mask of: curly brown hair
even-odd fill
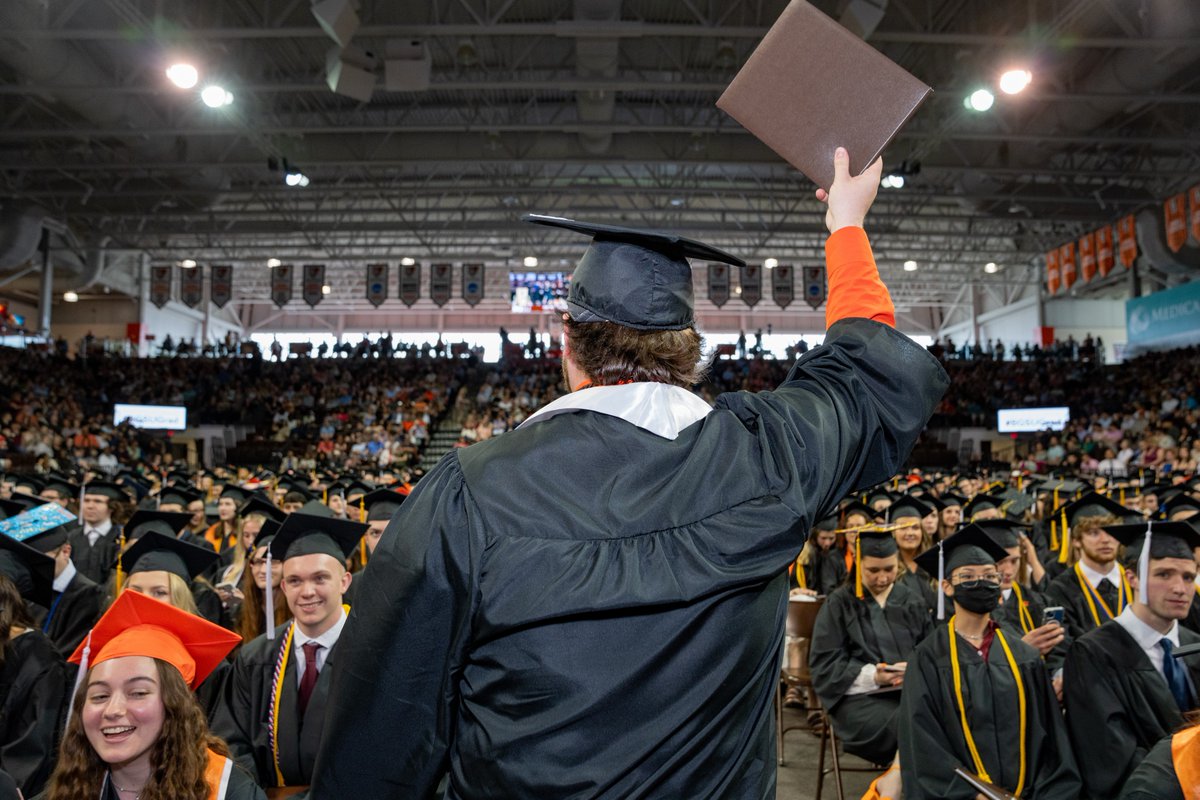
[[[152,769],[150,779],[139,796],[140,800],[206,800],[210,793],[205,778],[209,750],[228,757],[229,751],[224,741],[210,733],[204,713],[176,667],[155,658],[164,710],[163,728],[150,753]],[[60,748],[60,755],[46,793],[47,800],[71,800],[98,795],[109,767],[95,752],[84,732],[81,713],[86,700],[87,684],[85,679],[76,692],[73,711],[67,725]]]
[[[7,646],[11,638],[11,632],[13,628],[33,628],[34,624],[20,591],[16,584],[4,574],[0,574],[0,667],[5,663]]]
[[[249,642],[265,632],[265,591],[258,588],[253,576],[253,570],[250,563],[253,559],[253,553],[246,563],[241,582],[241,589],[243,596],[237,628],[237,632],[242,636],[243,643]],[[275,588],[274,593],[274,624],[277,626],[286,622],[290,614],[282,588]],[[272,570],[281,569],[277,561]],[[255,547],[256,551],[265,548]]]
[[[708,365],[701,361],[703,337],[692,327],[681,330],[638,330],[608,322],[580,323],[569,319],[564,320],[572,360],[597,386],[614,385],[625,382],[659,382],[690,388],[701,381]]]

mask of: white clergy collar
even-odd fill
[[[657,382],[640,382],[619,385],[592,387],[572,392],[548,404],[524,421],[522,428],[561,414],[582,411],[590,411],[617,417],[660,437],[673,440],[685,429],[706,416],[714,409],[693,393],[681,387]]]

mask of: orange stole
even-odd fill
[[[1172,757],[1176,774],[1186,800],[1200,800],[1200,724],[1173,735],[1172,744]]]
[[[209,789],[208,800],[222,800],[226,797],[228,786],[228,779],[226,770],[234,768],[232,761],[228,758],[210,750],[208,754],[208,763],[205,770],[205,782]]]

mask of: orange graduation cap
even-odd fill
[[[147,656],[165,661],[176,667],[191,688],[198,686],[240,641],[241,637],[201,618],[139,593],[125,590],[117,599],[71,656],[69,661],[80,665],[81,675],[90,667],[111,659],[129,656]]]

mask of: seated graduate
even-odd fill
[[[1068,635],[1075,640],[1121,614],[1131,599],[1131,591],[1122,568],[1118,561],[1119,543],[1106,531],[1109,527],[1121,523],[1134,515],[1111,499],[1093,492],[1067,505],[1061,510],[1058,532],[1060,546],[1059,561],[1071,567],[1052,580],[1045,593],[1047,603],[1064,607]]]
[[[78,800],[85,798],[116,800],[265,800],[265,794],[230,758],[226,744],[211,734],[192,691],[237,642],[239,637],[203,619],[134,592],[125,592],[117,599],[70,659],[81,666],[58,762],[43,800]]]
[[[1180,494],[1165,503],[1163,509],[1165,518],[1170,521],[1188,521],[1193,527],[1200,528],[1200,501],[1188,494]],[[1198,575],[1196,585],[1197,598],[1193,600],[1189,616],[1180,624],[1196,633],[1200,633],[1200,575]],[[1195,550],[1196,561],[1200,566],[1200,547]]]
[[[946,538],[953,534],[963,521],[963,509],[968,501],[960,495],[952,492],[945,492],[938,498],[939,516],[939,527],[938,540]]]
[[[173,594],[177,599],[185,592],[191,595],[192,604],[184,610],[193,611],[213,623],[229,628],[228,622],[220,596],[205,576],[213,572],[218,560],[206,560],[204,569],[199,572],[175,573],[176,578],[163,577],[170,580]],[[194,546],[182,535],[191,517],[185,512],[167,512],[152,510],[137,510],[125,525],[125,549],[129,549],[147,533],[154,532],[165,538],[176,540],[190,548],[209,549],[206,542]],[[121,587],[117,587],[114,580],[111,593],[114,598]],[[187,553],[199,558],[192,550],[183,550]],[[156,599],[165,599],[160,594]]]
[[[235,629],[242,637],[243,642],[248,642],[288,621],[290,614],[281,587],[281,571],[277,568],[271,572],[270,605],[272,613],[268,616],[267,581],[267,557],[269,546],[281,524],[272,520],[267,520],[258,532],[241,581],[241,602],[236,606]]]
[[[48,638],[35,627],[27,609],[28,601],[44,606],[51,601],[54,560],[7,536],[0,534],[0,769],[11,776],[27,798],[41,791],[53,768],[60,723],[68,692],[66,670],[60,656]]]
[[[917,555],[932,545],[934,541],[922,530],[921,521],[932,512],[930,506],[918,498],[903,495],[887,508],[888,520],[899,549],[900,573],[898,580],[919,596],[924,596],[928,609],[932,611],[937,601],[937,594],[930,574],[924,570],[917,561]]]
[[[1068,726],[1090,798],[1101,800],[1117,797],[1126,778],[1158,740],[1178,729],[1184,723],[1184,714],[1197,707],[1196,687],[1200,684],[1200,654],[1177,659],[1171,656],[1175,648],[1200,642],[1200,636],[1177,624],[1188,615],[1197,571],[1192,549],[1200,543],[1200,534],[1186,522],[1154,522],[1108,527],[1110,533],[1126,544],[1125,562],[1129,581],[1135,586],[1136,598],[1119,616],[1074,642],[1066,658],[1064,695]]]
[[[362,571],[368,562],[393,515],[398,511],[406,496],[392,489],[377,489],[360,497],[357,509],[351,509],[368,526],[356,549],[351,568],[352,572]],[[349,605],[353,605],[357,583],[352,583],[343,600]]]
[[[997,570],[1001,577],[1001,599],[999,607],[991,614],[993,620],[1023,634],[1021,639],[1041,653],[1048,669],[1057,696],[1061,699],[1062,683],[1062,668],[1070,642],[1066,635],[1065,626],[1056,621],[1047,622],[1043,618],[1047,605],[1037,587],[1040,582],[1044,583],[1045,574],[1040,564],[1035,546],[1025,532],[1029,526],[1008,520],[994,519],[978,523],[1006,553],[1006,557],[997,562]]]
[[[365,524],[305,513],[291,513],[270,542],[267,575],[278,569],[282,572],[282,589],[294,620],[281,626],[268,628],[266,633],[243,646],[236,657],[213,722],[213,730],[228,742],[234,757],[266,787],[305,786],[312,782],[314,760],[320,743],[336,647],[347,618],[342,599],[353,578],[344,565],[366,530]]]
[[[863,503],[856,500],[852,500],[841,507],[842,523],[842,532],[839,537],[839,550],[842,554],[845,567],[848,575],[853,573],[855,553],[855,541],[859,530],[870,527],[875,526],[875,515],[872,509]]]
[[[830,593],[816,620],[808,657],[814,688],[845,750],[875,764],[891,764],[897,749],[897,713],[900,702],[900,692],[881,693],[877,690],[903,685],[906,664],[916,646],[933,628],[924,595],[897,581],[898,558],[896,541],[888,531],[861,531],[856,541],[856,570],[852,581]]]
[[[838,515],[834,514],[824,518],[814,526],[802,550],[790,571],[790,588],[793,594],[801,592],[814,596],[828,595],[846,581],[847,572],[842,554],[836,550]]]
[[[954,606],[954,615],[917,646],[906,670],[899,717],[900,766],[905,800],[974,800],[977,791],[954,772],[960,767],[1027,800],[1079,799],[1081,785],[1062,717],[1039,652],[991,619],[1002,593],[996,563],[1007,555],[979,525],[969,525],[919,557],[924,568],[939,574],[944,594]]]
[[[1119,800],[1195,800],[1200,783],[1200,722],[1169,737],[1161,739],[1139,763],[1124,785],[1119,796]],[[1189,787],[1190,793],[1185,796],[1183,787]]]

